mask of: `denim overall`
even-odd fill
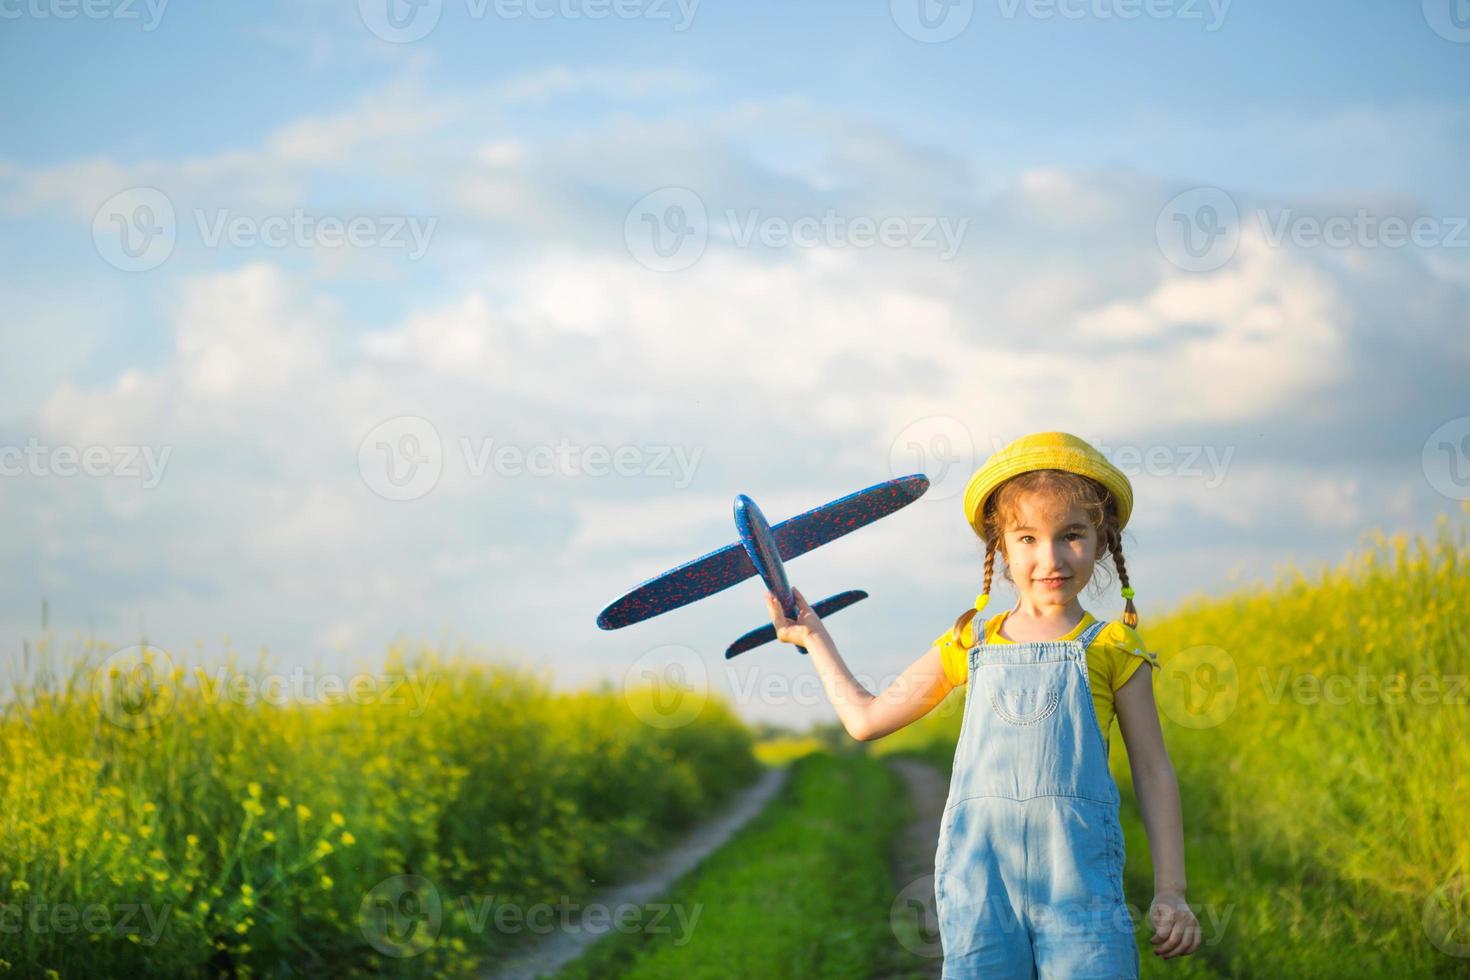
[[[1139,977],[1139,956],[1122,886],[1124,847],[1118,813],[1120,797],[1108,767],[1108,752],[1092,701],[1085,650],[1106,622],[1097,621],[1076,640],[978,644],[968,650],[968,690],[936,856],[935,889],[945,980],[1017,980]]]

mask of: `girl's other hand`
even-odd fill
[[[1155,895],[1149,911],[1149,917],[1155,931],[1150,941],[1154,946],[1154,954],[1164,959],[1190,954],[1199,946],[1201,939],[1201,929],[1197,919],[1182,895],[1170,892],[1163,892]]]
[[[809,641],[819,635],[826,635],[825,627],[821,620],[812,609],[798,589],[793,589],[793,593],[798,615],[795,623],[785,615],[772,592],[767,592],[767,606],[779,641],[805,647],[809,646]]]

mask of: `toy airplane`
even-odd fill
[[[734,517],[740,540],[677,567],[639,585],[604,608],[597,618],[597,626],[606,630],[622,628],[715,594],[758,573],[789,619],[797,619],[795,600],[783,563],[887,515],[918,499],[930,486],[925,474],[914,474],[870,486],[771,526],[753,500],[742,493],[735,498]],[[775,626],[769,623],[740,636],[726,651],[726,659],[776,639]],[[815,602],[811,609],[822,618],[868,597],[865,591],[849,590]]]

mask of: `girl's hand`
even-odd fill
[[[779,641],[805,647],[810,645],[809,641],[819,635],[826,635],[825,627],[821,620],[808,604],[798,589],[793,589],[794,600],[797,607],[798,617],[795,622],[786,617],[773,593],[767,592],[767,606]]]
[[[1165,959],[1189,954],[1199,946],[1201,939],[1201,928],[1195,915],[1186,902],[1183,895],[1171,892],[1162,892],[1155,895],[1149,911],[1150,920],[1155,930],[1149,941],[1155,945],[1154,954]]]

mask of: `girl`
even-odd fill
[[[1117,786],[1108,768],[1108,733],[1117,714],[1154,863],[1155,894],[1149,910],[1155,954],[1165,959],[1188,954],[1201,942],[1199,924],[1186,902],[1180,798],[1153,700],[1151,671],[1160,665],[1133,628],[1138,623],[1121,548],[1121,533],[1132,511],[1132,487],[1126,476],[1085,441],[1066,433],[1048,432],[1022,437],[995,454],[971,477],[963,499],[967,521],[986,546],[984,590],[952,626],[880,696],[871,695],[849,672],[824,625],[797,590],[798,619],[793,623],[769,594],[766,601],[780,640],[806,647],[845,729],[857,740],[879,739],[925,715],[961,683],[968,688],[936,858],[935,889],[946,978],[1028,978],[1138,977],[1139,958],[1122,886],[1124,855]],[[1111,555],[1126,601],[1121,623],[1098,622],[1077,600],[1099,561]],[[1012,609],[983,623],[972,622],[988,601],[996,551],[1020,597]]]

